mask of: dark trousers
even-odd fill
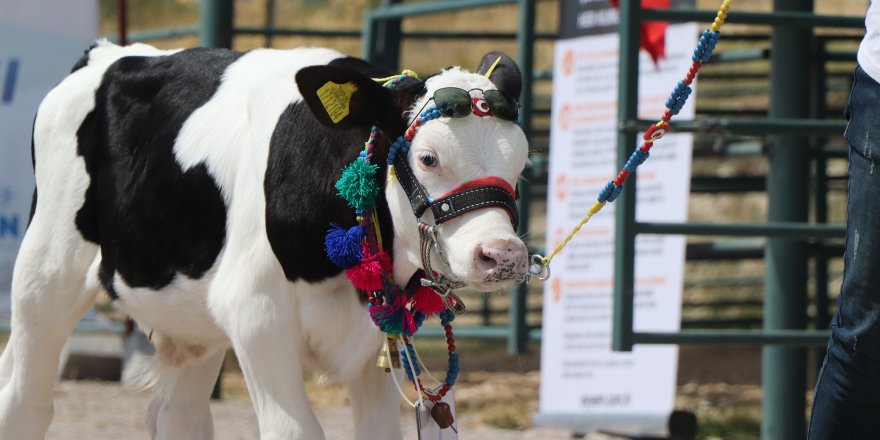
[[[846,113],[848,121],[845,136],[849,144],[849,173],[844,278],[838,302],[838,310],[831,322],[832,335],[828,344],[827,353],[816,388],[808,439],[848,440],[865,439],[880,439],[880,162],[880,85],[861,69],[857,67],[853,87]]]

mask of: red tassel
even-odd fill
[[[357,289],[368,292],[383,289],[382,278],[383,273],[389,273],[392,269],[390,259],[384,250],[380,250],[378,254],[370,253],[365,246],[363,250],[364,257],[359,264],[346,271],[346,276]]]
[[[401,323],[401,327],[405,335],[411,335],[415,333],[418,329],[413,315],[408,309],[404,308],[402,310]]]
[[[412,297],[412,309],[427,315],[435,313],[438,313],[446,308],[440,295],[430,288],[424,286],[420,286],[415,291]]]

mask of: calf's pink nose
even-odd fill
[[[518,240],[506,240],[500,239],[486,242],[477,247],[475,261],[478,270],[486,275],[487,278],[494,278],[498,276],[509,278],[521,273],[525,270],[527,263],[527,249],[525,245]]]

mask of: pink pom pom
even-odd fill
[[[438,313],[446,308],[440,295],[430,288],[425,286],[419,286],[415,291],[412,297],[412,309],[427,315],[429,314]]]
[[[357,289],[368,292],[382,289],[382,277],[383,273],[390,273],[391,269],[391,262],[384,250],[380,250],[378,254],[368,252],[366,248],[364,250],[364,257],[359,264],[346,271],[346,276]]]

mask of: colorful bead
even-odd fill
[[[396,159],[397,155],[400,154],[406,156],[411,146],[411,141],[406,140],[404,136],[400,136],[391,144],[388,155],[387,162],[388,165],[392,165]]]
[[[655,141],[665,135],[670,128],[668,124],[664,121],[660,121],[659,123],[653,124],[647,129],[643,135],[643,139],[648,140]]]
[[[419,376],[421,372],[419,364],[416,357],[415,350],[412,344],[406,342],[405,348],[399,349],[401,366],[411,382],[415,380],[413,373],[415,373],[415,377]],[[413,364],[410,364],[410,360],[412,360]]]
[[[623,170],[618,174],[618,175],[614,181],[615,186],[622,186],[623,184],[627,179],[631,173],[629,171]]]
[[[598,198],[598,202],[613,202],[619,195],[622,191],[622,187],[615,185],[613,181],[609,181],[602,190]]]
[[[701,35],[697,46],[694,51],[692,58],[692,61],[697,62],[705,62],[709,60],[719,38],[719,32],[709,29],[705,29]]]
[[[440,388],[435,391],[426,390],[423,386],[419,377],[420,371],[418,367],[413,368],[415,371],[415,377],[413,377],[409,364],[405,362],[405,352],[401,348],[401,362],[408,377],[414,384],[417,390],[422,390],[426,399],[433,401],[438,401],[444,397],[455,383],[460,372],[460,357],[456,350],[455,342],[452,327],[450,323],[455,319],[455,314],[447,309],[438,314],[444,329],[448,350],[448,366],[446,375]],[[410,357],[415,359],[415,352],[410,343],[408,338],[404,336],[404,342],[408,350],[410,350]],[[419,319],[417,314],[415,319]]]
[[[717,43],[720,34],[715,28],[703,30],[692,58],[692,63],[684,79],[678,82],[666,102],[666,109],[660,121],[652,125],[644,132],[643,137],[644,142],[640,148],[636,149],[628,159],[623,168],[615,179],[606,183],[598,195],[598,203],[613,202],[622,191],[622,186],[632,172],[650,156],[649,151],[655,141],[665,135],[670,130],[669,121],[673,115],[677,115],[681,110],[692,92],[690,85],[696,76],[703,62],[708,61]]]

